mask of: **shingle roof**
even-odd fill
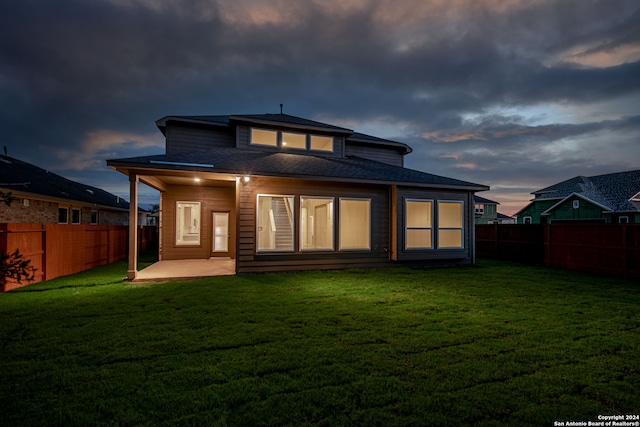
[[[498,204],[500,203],[484,198],[477,195],[474,195],[474,201],[475,203],[494,204]]]
[[[51,197],[117,209],[127,210],[130,206],[127,201],[99,188],[73,181],[26,162],[6,156],[0,155],[0,187],[5,191],[18,191],[30,193],[37,195]]]
[[[548,199],[562,199],[574,194],[579,195],[606,207],[612,211],[635,211],[636,209],[629,201],[634,195],[640,191],[640,170],[600,175],[590,177],[578,176],[534,192],[535,197],[534,201]]]
[[[218,148],[207,151],[184,152],[161,155],[109,160],[108,165],[116,167],[129,167],[178,170],[202,170],[215,173],[246,174],[316,179],[329,179],[338,181],[351,180],[443,187],[456,187],[477,191],[488,190],[488,187],[468,182],[356,157],[336,158],[278,152],[270,152],[246,150],[240,150],[236,148]],[[213,165],[212,169],[203,165]]]

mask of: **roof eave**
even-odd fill
[[[293,123],[289,123],[248,117],[235,115],[229,116],[229,120],[267,125],[305,130],[310,130],[325,133],[335,133],[345,135],[349,135],[353,134],[353,130],[342,128],[330,128],[318,126],[305,125]]]

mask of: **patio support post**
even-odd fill
[[[128,269],[127,276],[129,280],[134,280],[137,276],[137,264],[138,240],[137,236],[138,228],[138,175],[134,173],[130,173],[129,177],[130,185],[130,198],[129,221],[129,248]]]

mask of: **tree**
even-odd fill
[[[24,280],[30,281],[34,279],[36,268],[30,265],[30,260],[24,258],[17,248],[12,254],[5,254],[4,252],[0,252],[0,284],[6,283],[6,279],[13,279],[20,283]]]

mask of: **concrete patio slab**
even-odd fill
[[[195,259],[181,260],[159,261],[139,271],[134,282],[139,281],[167,280],[172,279],[198,278],[203,277],[235,275],[235,260],[230,258],[211,258],[209,259]]]

